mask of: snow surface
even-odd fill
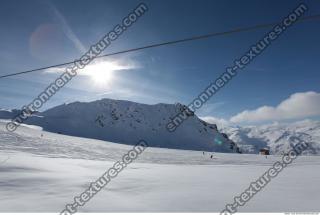
[[[204,156],[201,151],[178,150],[158,148],[148,148],[138,159],[119,174],[110,184],[83,207],[79,212],[220,212],[224,207],[226,203],[232,203],[234,195],[238,195],[248,187],[251,181],[255,180],[267,170],[281,156],[269,156],[267,160],[264,156],[245,154],[213,153],[214,158],[210,159],[211,153],[207,152]],[[72,202],[74,197],[86,189],[91,181],[95,180],[125,154],[132,146],[96,140],[56,134],[22,126],[14,133],[8,133],[4,127],[4,123],[0,121],[0,212],[60,212],[66,204]],[[290,166],[282,171],[277,177],[243,207],[238,211],[243,212],[301,212],[320,211],[319,199],[320,195],[319,178],[320,156],[301,156]]]

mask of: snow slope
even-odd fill
[[[38,113],[26,121],[26,123],[43,127],[43,130],[75,136],[91,138],[126,144],[134,144],[142,138],[148,141],[150,145],[156,147],[182,149],[199,150],[223,152],[232,152],[236,151],[236,147],[230,148],[231,141],[218,132],[216,125],[212,125],[201,120],[195,115],[191,116],[174,132],[168,132],[166,126],[170,119],[180,112],[183,106],[179,104],[175,105],[163,104],[149,105],[119,100],[103,99],[98,101],[88,102],[76,102],[55,107],[41,113]]]
[[[208,152],[204,155],[200,151],[179,150],[155,148],[149,148],[141,154],[139,159],[125,169],[111,183],[79,211],[82,212],[220,212],[226,203],[232,202],[234,195],[238,195],[248,187],[251,181],[255,180],[275,162],[280,156],[271,156],[267,159],[263,156],[247,154],[213,153],[213,160]],[[4,127],[4,123],[0,121],[0,212],[60,212],[66,204],[72,202],[74,196],[85,190],[91,181],[95,180],[125,154],[132,146],[90,139],[61,135],[23,126],[14,133],[8,133]],[[301,156],[289,167],[283,171],[245,206],[240,208],[240,212],[304,212],[319,211],[320,207],[318,203],[320,192],[319,182],[320,176],[319,172],[320,156]]]
[[[244,153],[258,153],[260,148],[269,148],[272,154],[281,154],[289,149],[293,145],[300,141],[304,141],[309,143],[313,147],[308,150],[304,153],[311,154],[320,154],[320,121],[305,120],[301,121],[292,123],[274,123],[269,125],[240,127],[224,126],[220,128],[221,132],[227,133],[230,139],[237,143]]]

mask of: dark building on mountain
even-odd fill
[[[264,149],[260,149],[260,151],[259,151],[261,155],[270,155],[270,153],[269,149],[262,148]]]

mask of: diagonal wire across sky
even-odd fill
[[[248,27],[236,28],[231,30],[220,32],[215,32],[207,34],[195,36],[187,38],[176,40],[169,41],[160,43],[156,43],[140,47],[125,50],[109,53],[95,57],[95,59],[102,58],[110,56],[118,55],[131,52],[158,47],[163,46],[170,45],[197,40],[206,39],[219,36],[229,35],[242,32],[246,32],[264,28],[271,27],[280,23],[276,22],[272,22],[274,23],[268,23],[256,25]],[[8,74],[0,76],[0,79],[3,78],[9,77],[31,73],[51,68],[59,67],[64,66],[80,61],[80,59],[74,61],[66,62],[49,66],[28,70],[20,72]],[[306,16],[301,18],[296,22],[309,21],[319,19],[320,19],[320,14],[316,14],[318,15]]]

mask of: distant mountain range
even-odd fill
[[[229,138],[236,142],[241,149],[245,153],[258,153],[260,148],[268,148],[272,154],[282,154],[286,152],[294,145],[299,142],[304,141],[310,144],[311,147],[305,151],[305,154],[320,154],[320,121],[305,120],[301,121],[292,123],[274,123],[269,125],[257,126],[244,126],[246,127],[224,126],[220,127],[220,131],[228,134]]]

